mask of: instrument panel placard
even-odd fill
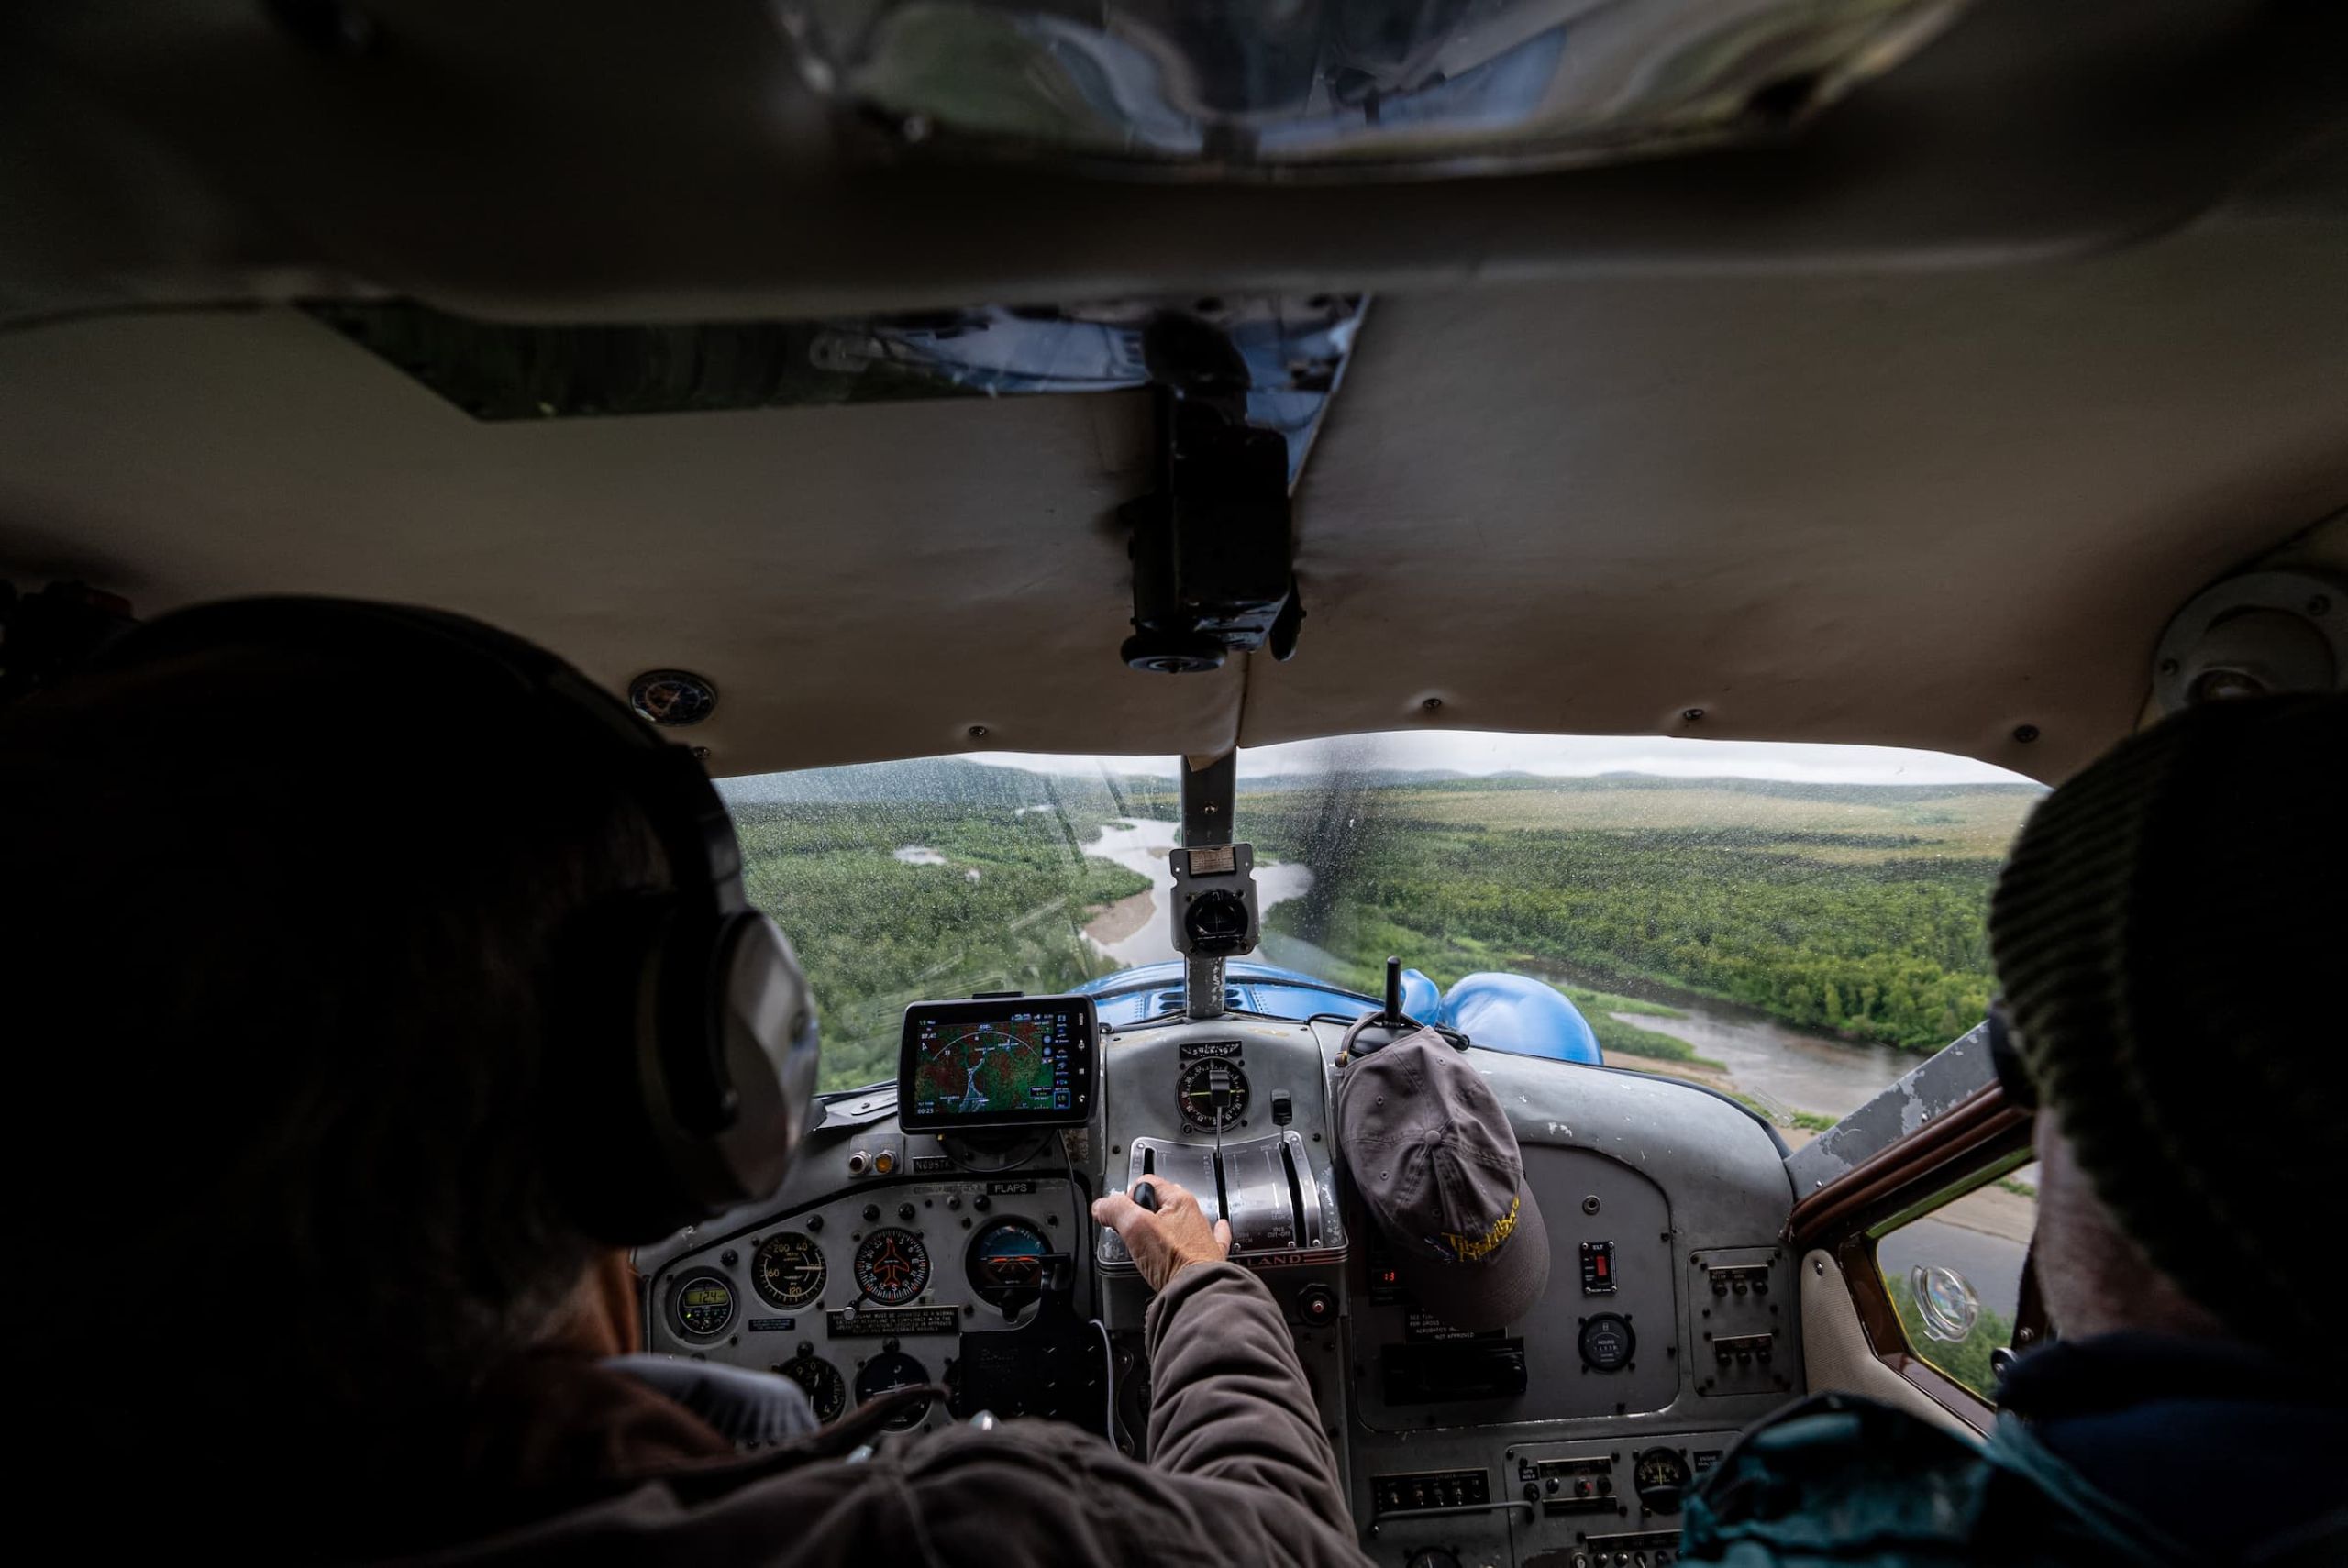
[[[828,1312],[826,1318],[827,1333],[834,1338],[855,1337],[880,1337],[958,1333],[960,1314],[953,1308],[890,1309]]]

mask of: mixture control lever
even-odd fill
[[[1208,1077],[1211,1122],[1213,1126],[1214,1142],[1212,1160],[1216,1189],[1216,1215],[1218,1219],[1228,1219],[1223,1155],[1223,1128],[1234,1094],[1233,1074],[1227,1066],[1218,1063],[1211,1066]]]

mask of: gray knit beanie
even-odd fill
[[[2322,1342],[2339,1231],[2347,1217],[2340,1149],[2348,1140],[2348,696],[2228,701],[2198,707],[2128,740],[2043,800],[2026,824],[1993,897],[1988,936],[2023,1061],[2097,1194],[2154,1264],[2242,1338],[2292,1351]]]

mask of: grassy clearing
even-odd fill
[[[1877,862],[1919,855],[2001,858],[2037,792],[2022,786],[1942,789],[1857,786],[1737,786],[1728,781],[1600,781],[1611,787],[1592,788],[1589,779],[1489,784],[1471,779],[1439,787],[1388,790],[1391,810],[1436,821],[1501,829],[1664,833],[1700,842],[1748,839],[1800,848],[1821,860],[1852,863]]]

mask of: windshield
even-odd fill
[[[1478,973],[1509,973],[1555,987],[1574,1003],[1609,1060],[1707,1080],[1793,1128],[1832,1121],[1978,1021],[1992,988],[1983,925],[1997,865],[2041,787],[1964,759],[1875,748],[1417,733],[1243,752],[1236,835],[1255,843],[1265,940],[1251,962],[1373,993],[1388,954],[1425,975],[1428,997]],[[1179,828],[1176,759],[991,756],[814,770],[724,781],[747,856],[748,891],[796,943],[822,1012],[825,1088],[854,1088],[892,1076],[901,1011],[909,1001],[996,989],[1054,992],[1140,970],[1122,991],[1142,1014],[1165,1005],[1180,985],[1162,898]]]

